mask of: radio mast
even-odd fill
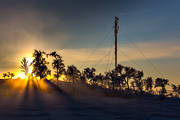
[[[117,66],[117,36],[119,28],[118,23],[119,18],[115,16],[114,28],[115,42],[115,69]]]

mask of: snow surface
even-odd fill
[[[26,82],[19,80],[8,80],[0,84],[0,120],[180,120],[180,101],[176,100],[169,99],[164,101],[160,101],[159,99],[155,98],[144,97],[138,98],[117,98],[105,97],[101,95],[100,91],[96,91],[88,92],[82,87],[81,91],[87,92],[87,94],[81,94],[83,95],[77,94],[72,96],[64,89],[61,90],[56,88],[52,85],[44,81],[39,81],[31,80]]]

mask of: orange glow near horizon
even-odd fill
[[[23,72],[19,70],[16,72],[15,73],[15,77],[14,75],[13,79],[19,79],[24,80],[33,79],[40,80],[40,77],[38,77],[34,74],[32,73],[33,69],[33,66],[31,64],[33,61],[33,57],[25,57],[27,60],[28,61],[27,64],[29,68],[28,69],[28,74],[27,75]],[[66,77],[63,73],[58,79],[60,81],[65,81]],[[47,75],[46,77],[48,80],[55,79],[57,79],[52,75]]]
[[[20,72],[16,74],[13,78],[14,79],[21,78],[22,79],[26,79],[27,77],[24,72]]]
[[[33,78],[25,79],[18,78],[16,79],[8,79],[6,82],[6,83],[9,87],[9,89],[16,90],[20,93],[22,93],[17,95],[20,96],[26,92],[27,92],[26,89],[28,89],[28,92],[33,94],[34,90],[33,92],[34,87],[36,89],[38,89],[45,92],[48,91],[48,87],[47,83],[43,80],[38,80],[37,78]],[[5,93],[5,94],[9,95],[10,93],[9,92]],[[20,97],[19,99],[21,99]]]
[[[58,78],[59,81],[65,81],[66,76],[63,74]],[[56,79],[54,76],[49,75],[48,74],[46,78],[49,80],[54,79]]]
[[[64,81],[64,80],[66,77],[63,73],[59,78],[58,80],[63,81]]]

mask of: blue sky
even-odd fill
[[[180,33],[180,17],[179,13],[180,9],[180,0],[148,0],[98,0],[42,0],[18,0],[14,1],[10,0],[0,0],[0,46],[1,44],[0,53],[0,72],[14,70],[18,68],[18,60],[25,56],[30,56],[34,49],[39,49],[51,51],[56,49],[61,54],[62,54],[66,64],[74,64],[79,67],[83,65],[84,68],[89,65],[96,67],[98,72],[105,71],[113,67],[113,45],[114,41],[113,34],[113,26],[114,16],[119,16],[119,27],[120,29],[118,37],[119,49],[118,53],[119,63],[126,65],[132,66],[144,71],[146,75],[151,75],[154,77],[166,77],[176,83],[180,83],[179,76],[178,76],[180,68],[180,39],[179,41]]]

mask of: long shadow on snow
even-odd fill
[[[16,114],[16,117],[43,117],[41,116],[45,117],[50,115],[48,113],[43,110],[45,110],[45,106],[44,106],[42,98],[41,98],[39,93],[38,91],[39,87],[38,83],[36,84],[37,83],[33,80],[28,80],[25,90],[25,91],[22,97],[22,100],[19,106],[19,110],[20,110],[18,114]],[[30,84],[30,81],[32,83]],[[33,86],[29,86],[31,85],[32,85]]]
[[[70,95],[68,94],[59,87],[53,83],[48,80],[45,80],[46,84],[47,83],[52,87],[59,93],[61,93],[58,95],[62,95],[68,102],[69,103],[67,109],[68,107],[68,110],[72,111],[76,111],[80,110],[82,112],[86,111],[86,113],[88,109],[90,115],[92,111],[93,112],[98,111],[104,112],[104,108],[98,107],[94,105],[90,104],[80,101],[77,100]],[[73,116],[83,116],[82,114],[78,113],[73,114],[72,112]],[[92,114],[91,117],[93,114],[92,112]]]

